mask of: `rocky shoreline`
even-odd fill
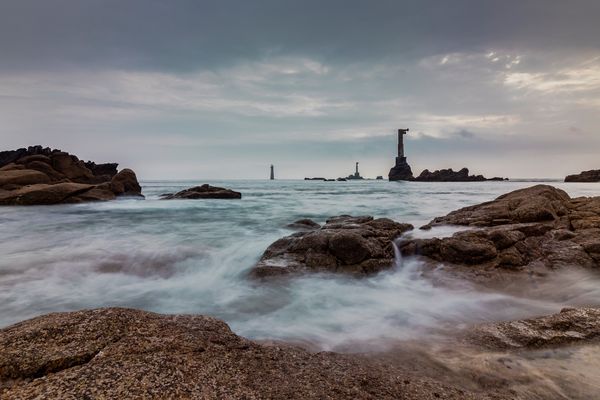
[[[141,189],[134,172],[130,169],[117,170],[118,163],[97,164],[91,161],[85,162],[77,157],[61,150],[46,148],[37,145],[16,150],[0,152],[0,205],[45,205],[113,200],[119,197],[133,197],[142,198]]]
[[[283,343],[259,343],[237,336],[221,320],[201,315],[161,315],[139,310],[114,308],[47,314],[0,330],[0,397],[13,399],[42,397],[61,398],[209,398],[464,399],[588,399],[600,384],[600,380],[592,375],[600,360],[600,309],[597,304],[589,307],[566,308],[554,314],[513,321],[492,322],[456,327],[442,335],[410,341],[400,341],[381,353],[349,354],[311,351]],[[429,279],[428,268],[479,284],[515,283],[547,278],[558,271],[580,269],[595,273],[600,271],[600,197],[571,198],[566,192],[548,185],[539,185],[505,194],[494,200],[457,210],[431,221],[420,229],[433,231],[439,226],[453,226],[462,229],[450,236],[419,238],[412,225],[383,218],[344,215],[329,218],[323,226],[309,219],[298,220],[287,226],[295,232],[274,242],[265,251],[247,277],[259,284],[282,284],[309,273],[341,274],[359,279],[399,266],[395,264],[396,254],[422,261],[423,279]],[[99,175],[114,170],[107,165],[87,168]]]

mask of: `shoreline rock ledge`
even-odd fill
[[[436,218],[421,229],[442,225],[459,225],[471,228],[443,238],[413,239],[402,240],[397,244],[404,256],[420,256],[455,267],[466,266],[468,271],[477,272],[478,278],[485,279],[487,270],[489,278],[497,278],[500,271],[521,272],[532,272],[569,267],[596,269],[600,267],[600,197],[590,197],[570,198],[565,191],[546,185],[538,185],[528,188],[517,190],[501,196],[494,200],[454,211],[443,217]]]
[[[460,386],[456,383],[427,376],[400,363],[393,364],[365,356],[327,352],[312,353],[286,344],[266,346],[235,335],[225,323],[217,319],[200,315],[162,315],[134,309],[106,308],[63,313],[53,313],[24,321],[0,330],[0,399],[94,399],[98,398],[119,399],[133,398],[156,399],[172,398],[197,399],[398,399],[428,400],[439,398],[455,400],[494,399],[508,400],[510,396],[482,396],[481,392]]]
[[[80,160],[75,156],[63,151],[40,146],[32,146],[27,149],[23,148],[16,150],[0,152],[0,205],[45,205],[113,200],[118,197],[127,196],[143,198],[140,185],[134,172],[130,169],[117,170],[118,163],[97,164],[91,161],[85,162]]]

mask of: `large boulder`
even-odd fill
[[[136,174],[130,169],[123,169],[118,173],[114,176],[110,182],[110,188],[115,195],[120,196],[141,196],[141,187],[137,180]]]
[[[477,266],[480,270],[497,271],[507,270],[516,271],[530,271],[537,270],[541,267],[552,269],[574,266],[586,268],[600,268],[600,198],[582,198],[572,199],[563,191],[547,185],[538,185],[503,195],[492,201],[454,211],[443,217],[438,217],[422,228],[426,229],[440,225],[462,225],[469,228],[449,237],[422,239],[406,239],[399,242],[398,246],[404,256],[420,256],[450,265]]]
[[[396,165],[389,170],[388,177],[389,181],[410,181],[414,179],[411,167],[407,162],[405,157],[397,157],[396,161]]]
[[[567,176],[564,181],[567,182],[600,182],[600,170],[590,170],[588,171],[584,171],[578,174],[570,175]]]
[[[229,189],[211,186],[207,184],[194,187],[172,194],[165,194],[160,197],[165,200],[174,199],[241,199],[241,193]]]
[[[399,363],[390,363],[360,355],[345,355],[328,352],[312,353],[287,345],[261,345],[235,335],[224,322],[210,317],[187,315],[161,315],[133,309],[110,308],[44,315],[0,330],[0,399],[50,398],[54,399],[131,398],[159,399],[170,398],[217,399],[409,399],[420,400],[441,398],[453,400],[495,399],[500,400],[512,398],[496,394],[492,396],[434,378],[430,378]]]
[[[119,196],[135,196],[142,197],[141,188],[133,171],[125,169],[117,173],[117,164],[96,164],[90,161],[84,163],[75,156],[62,151],[38,146],[32,146],[26,149],[0,152],[0,204],[7,205],[23,205],[73,203],[92,201],[112,200]]]
[[[275,242],[268,247],[252,271],[253,277],[265,277],[287,275],[291,273],[334,272],[361,275],[366,275],[375,273],[393,266],[394,258],[393,240],[400,236],[405,232],[412,229],[412,225],[399,223],[386,218],[374,219],[370,216],[355,217],[344,215],[328,219],[323,227],[298,232],[280,239]]]

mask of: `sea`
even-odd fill
[[[112,306],[137,308],[160,313],[209,315],[224,320],[235,333],[252,339],[305,343],[323,350],[338,350],[418,337],[446,327],[546,314],[574,304],[600,305],[600,280],[593,274],[562,277],[556,286],[531,296],[512,294],[476,287],[466,282],[450,287],[436,283],[424,275],[419,260],[397,258],[390,269],[375,276],[364,278],[322,274],[305,276],[274,282],[251,280],[248,274],[265,249],[278,238],[293,233],[286,225],[303,217],[323,224],[329,217],[343,214],[385,217],[419,226],[452,210],[490,200],[513,190],[543,183],[562,188],[572,196],[600,196],[600,184],[569,183],[525,180],[502,182],[436,183],[379,181],[375,180],[336,182],[292,180],[245,180],[203,181],[142,181],[145,200],[127,199],[86,204],[0,208],[0,328],[46,313]],[[242,200],[160,200],[159,196],[203,183],[230,188],[243,194]],[[428,232],[416,230],[409,235],[450,235],[454,230],[442,228]]]

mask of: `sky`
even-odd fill
[[[415,174],[427,169],[468,167],[472,173],[517,178],[560,178],[572,173],[600,167],[600,0],[455,0],[451,1],[259,0],[169,0],[0,0],[0,151],[38,144],[60,149],[97,162],[118,162],[120,166],[133,168],[140,179],[265,179],[273,163],[277,178],[336,177],[351,174],[358,160],[363,177],[386,176],[395,159],[397,128],[411,128],[405,139],[406,154]]]

